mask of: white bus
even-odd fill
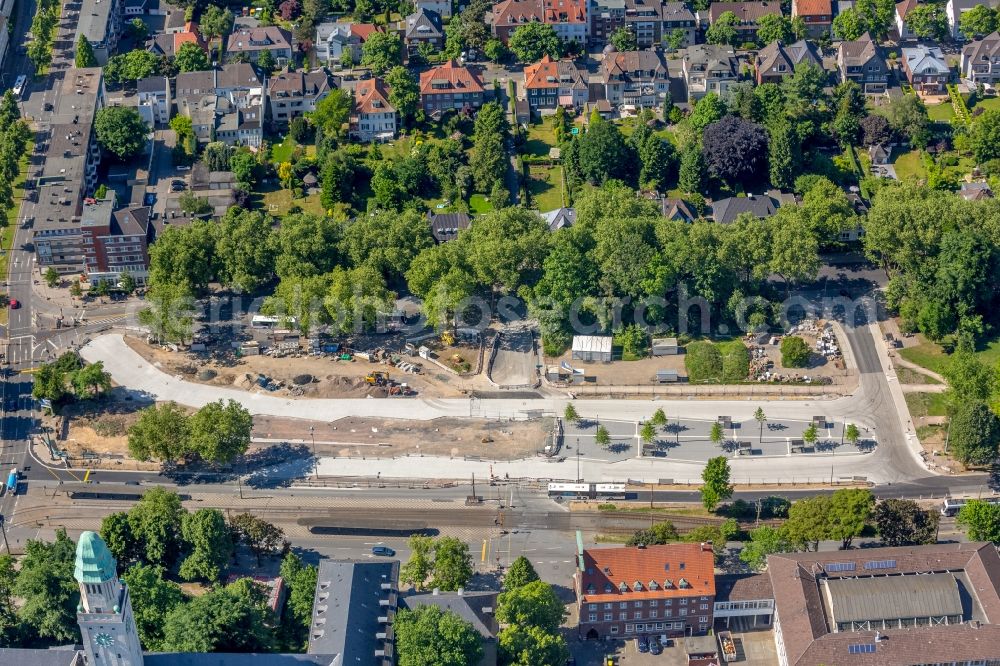
[[[19,101],[23,94],[26,82],[26,75],[19,75],[15,81],[15,83],[12,89],[14,95]]]
[[[251,328],[258,329],[272,329],[288,327],[293,328],[296,326],[296,319],[293,317],[282,318],[256,314],[251,317]]]
[[[941,513],[942,516],[954,516],[970,501],[978,499],[989,504],[1000,504],[1000,497],[986,497],[984,498],[947,498],[942,502]]]

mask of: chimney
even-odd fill
[[[712,542],[708,541],[710,542],[702,542],[701,544],[701,548],[703,552],[714,552]]]

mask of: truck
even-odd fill
[[[13,468],[9,474],[7,479],[6,486],[7,492],[12,494],[16,494],[17,487],[18,483],[18,472],[17,468]]]

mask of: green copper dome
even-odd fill
[[[90,584],[99,584],[112,579],[116,574],[116,561],[99,535],[92,531],[85,531],[81,535],[77,545],[74,577],[79,583]]]

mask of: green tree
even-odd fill
[[[17,612],[21,628],[29,637],[29,641],[59,644],[79,641],[80,637],[76,615],[76,609],[80,598],[77,584],[73,577],[75,561],[75,544],[66,534],[65,530],[61,528],[56,531],[55,540],[51,542],[28,539],[13,590],[14,595],[24,601]]]
[[[808,550],[811,546],[813,550],[817,550],[819,541],[826,539],[830,536],[830,532],[828,516],[831,510],[831,497],[826,495],[820,495],[794,502],[789,510],[788,520],[782,525],[786,536],[790,542],[803,549]]]
[[[162,342],[178,342],[182,343],[191,338],[193,323],[193,300],[187,289],[168,283],[157,283],[148,291],[146,299],[149,306],[138,313],[139,322],[148,327],[155,340]]]
[[[143,555],[141,547],[132,531],[128,517],[128,512],[123,511],[110,514],[103,518],[100,530],[100,535],[122,569],[126,569],[142,559]]]
[[[135,109],[128,107],[122,107],[112,106],[99,109],[95,117],[94,125],[98,142],[101,146],[119,160],[125,160],[140,153],[145,146],[149,129]]]
[[[722,425],[717,421],[712,424],[710,435],[710,439],[712,443],[717,445],[721,444],[724,439],[724,431]]]
[[[137,285],[135,279],[129,271],[123,271],[119,273],[119,287],[125,294],[132,294],[135,290]]]
[[[0,557],[0,644],[7,645],[15,643],[20,629],[17,617],[17,607],[14,596],[14,587],[16,583],[17,575],[16,561],[12,555],[6,554]]]
[[[840,539],[844,550],[850,548],[854,538],[861,535],[871,515],[874,503],[874,499],[870,491],[866,489],[841,489],[834,492],[831,498],[828,519],[829,535],[833,538]]]
[[[810,423],[808,427],[803,431],[802,438],[805,443],[810,446],[814,446],[818,440],[818,429],[815,423]]]
[[[508,591],[522,587],[528,584],[539,580],[539,577],[530,561],[523,555],[515,559],[508,568],[503,577],[503,590]]]
[[[508,166],[504,143],[509,127],[503,108],[497,102],[487,102],[480,110],[476,117],[473,136],[474,146],[469,161],[476,189],[482,192],[489,192],[497,182],[502,183]]]
[[[498,63],[506,58],[509,52],[506,46],[498,39],[490,38],[492,39],[487,40],[484,46],[484,53],[489,60],[494,63]]]
[[[736,27],[740,22],[739,18],[732,11],[725,11],[711,24],[706,32],[706,41],[710,44],[726,45],[735,46],[739,35]]]
[[[702,473],[703,484],[700,491],[703,503],[709,511],[714,511],[720,502],[730,498],[733,493],[733,487],[730,482],[730,470],[728,462],[725,457],[720,456],[709,459]]]
[[[768,163],[770,179],[773,186],[782,190],[789,190],[801,169],[801,158],[798,138],[791,123],[784,120],[769,125]]]
[[[794,206],[789,206],[770,218],[769,222],[772,244],[770,270],[782,277],[786,287],[786,294],[790,292],[792,284],[801,281],[812,279],[817,275],[820,265],[818,240],[809,227],[808,222]]]
[[[787,336],[782,339],[780,347],[782,366],[788,368],[800,368],[807,367],[811,355],[811,351],[809,347],[801,337],[797,336]]]
[[[766,567],[767,556],[771,554],[789,552],[793,550],[792,545],[786,538],[781,529],[768,526],[762,526],[750,532],[750,540],[745,542],[740,552],[740,560],[756,571],[761,571]]]
[[[328,316],[324,303],[330,284],[330,275],[318,275],[304,278],[294,277],[283,278],[279,283],[274,295],[266,299],[261,309],[263,313],[277,317],[290,325],[293,320],[301,334],[307,336],[317,326],[328,322]]]
[[[609,41],[615,48],[617,52],[622,53],[638,50],[637,40],[633,31],[628,26],[622,26],[615,30],[610,36]]]
[[[957,516],[956,523],[965,528],[967,537],[971,541],[989,541],[996,544],[1000,542],[1000,505],[985,502],[981,500],[971,500],[961,508]]]
[[[264,520],[247,513],[243,513],[232,517],[230,521],[230,528],[235,542],[245,544],[255,556],[258,567],[261,565],[261,557],[276,554],[284,540],[284,534],[283,530]]]
[[[546,631],[539,627],[531,626],[512,625],[502,630],[498,638],[503,662],[512,666],[556,666],[567,663],[570,653],[564,638],[560,634]]]
[[[259,52],[257,58],[257,65],[266,75],[270,75],[273,71],[276,65],[276,60],[270,50],[264,49]],[[375,33],[379,35],[384,33]]]
[[[328,277],[330,285],[324,302],[332,331],[347,333],[354,333],[372,329],[393,311],[395,302],[395,294],[388,290],[383,276],[370,266],[364,265],[348,271],[338,266]]]
[[[57,287],[61,279],[61,276],[55,268],[50,266],[46,271],[44,275],[44,279],[46,283],[49,288],[53,288]]]
[[[229,167],[238,183],[248,186],[253,186],[256,181],[258,169],[258,164],[256,156],[246,148],[238,149],[231,154],[229,161]],[[333,96],[333,93],[323,100]]]
[[[210,39],[229,35],[232,30],[234,22],[234,17],[232,13],[228,8],[224,9],[217,5],[209,4],[200,15],[199,22],[199,29],[204,37]]]
[[[397,65],[386,74],[385,81],[390,88],[389,95],[389,101],[396,109],[404,126],[409,128],[414,120],[420,105],[420,92],[417,80],[412,76],[407,68]]]
[[[211,64],[205,51],[197,44],[190,42],[182,44],[175,57],[175,63],[181,72],[186,72],[205,71],[211,69]],[[261,53],[269,53],[267,50]]]
[[[348,122],[353,105],[353,98],[349,92],[335,87],[328,95],[318,102],[314,111],[307,114],[307,118],[327,136],[335,137],[341,135],[344,125]]]
[[[995,461],[1000,441],[1000,420],[984,401],[970,400],[963,403],[956,408],[950,422],[950,447],[955,457],[964,464],[985,465]]]
[[[184,596],[179,585],[163,578],[164,571],[162,567],[141,564],[124,568],[121,578],[128,588],[140,641],[146,651],[161,651],[163,647],[163,619],[173,610],[183,603]]]
[[[900,499],[886,499],[879,502],[874,509],[874,521],[883,545],[889,547],[929,544],[935,543],[937,539],[937,532],[940,516],[939,512],[923,510],[915,501]]]
[[[891,101],[889,107],[889,118],[892,128],[907,138],[916,147],[925,147],[930,139],[931,122],[928,116],[926,107],[921,99],[915,95],[903,95]]]
[[[261,212],[235,207],[229,209],[220,221],[215,248],[220,282],[236,291],[253,293],[270,280],[273,275],[277,252],[277,238],[273,228],[273,219]]]
[[[130,21],[127,26],[128,31],[136,43],[142,43],[146,41],[150,34],[149,29],[145,22],[140,18],[136,17]]]
[[[559,58],[561,53],[561,46],[559,38],[551,25],[540,22],[530,22],[516,28],[511,35],[508,42],[508,48],[512,51],[519,61],[525,64],[530,64],[541,60],[543,55],[548,55],[552,58]]]
[[[602,425],[598,425],[595,437],[595,440],[598,445],[602,447],[606,447],[610,445],[611,441],[610,433],[606,427]]]
[[[394,32],[375,32],[368,37],[362,46],[362,55],[361,64],[370,68],[376,76],[382,76],[393,67],[401,63],[402,51],[402,45],[398,34]]]
[[[572,403],[567,403],[566,407],[564,411],[564,420],[570,423],[574,423],[579,422],[580,418],[575,407]]]
[[[663,409],[659,407],[654,413],[650,421],[654,425],[658,427],[666,426],[667,422],[667,418]]]
[[[106,79],[113,82],[123,83],[134,82],[152,75],[156,72],[159,66],[159,60],[155,54],[142,48],[138,48],[123,54],[112,56],[104,69]]]
[[[987,161],[1000,158],[1000,109],[989,109],[974,119],[971,128],[971,135],[972,147],[977,161],[981,164]],[[972,12],[966,12],[963,17]],[[980,4],[977,8],[984,7]]]
[[[834,35],[842,40],[849,41],[854,41],[859,39],[866,30],[865,21],[856,8],[851,7],[839,12],[833,20],[832,27]]]
[[[129,527],[141,550],[141,559],[147,563],[168,568],[172,567],[181,550],[181,524],[186,511],[181,505],[180,497],[177,493],[158,487],[146,491],[143,496],[128,513]]]
[[[102,361],[87,365],[73,373],[71,379],[77,396],[99,398],[111,390],[111,376],[104,369]]]
[[[726,113],[726,106],[722,99],[715,93],[709,92],[697,102],[689,118],[689,122],[696,133],[701,133],[709,125],[719,121]]]
[[[396,614],[393,623],[399,666],[466,666],[477,663],[482,658],[483,650],[480,637],[471,624],[463,620],[456,614],[433,605],[411,609],[403,609]]]
[[[650,545],[662,545],[678,540],[679,536],[677,531],[673,524],[668,521],[656,523],[649,528],[636,531],[626,542],[625,546]]]
[[[794,36],[790,19],[780,14],[772,14],[759,17],[758,22],[757,41],[763,45],[767,45],[777,41],[781,41],[786,44],[792,42]]]
[[[910,30],[919,38],[923,39],[944,40],[948,35],[948,25],[944,7],[929,3],[915,5],[906,16],[906,23]]]
[[[222,512],[217,509],[201,509],[193,513],[184,515],[182,522],[182,536],[190,551],[180,566],[179,573],[184,580],[203,580],[213,583],[218,581],[232,555],[233,549],[231,534]]]
[[[959,30],[968,41],[991,34],[1000,26],[1000,17],[996,11],[986,4],[979,4],[966,11],[960,13]]]
[[[539,580],[537,580],[505,592],[499,596],[496,614],[498,620],[503,624],[539,627],[547,633],[556,633],[566,615],[565,606],[551,586]]]
[[[154,458],[165,461],[172,461],[183,456],[190,450],[189,445],[190,430],[189,419],[182,409],[175,403],[168,402],[158,405],[153,405],[141,411],[138,420],[128,429],[128,446],[130,455],[139,460],[148,460]]]
[[[316,566],[304,565],[295,553],[290,552],[283,558],[280,568],[280,575],[290,589],[285,620],[292,624],[297,645],[307,645],[308,631],[312,618],[312,611],[318,575],[318,570]]]
[[[656,433],[656,428],[652,423],[647,421],[643,425],[640,432],[640,437],[643,443],[650,444],[655,440],[657,432]]]
[[[845,439],[853,446],[856,446],[859,440],[860,436],[860,432],[858,428],[855,424],[847,424],[844,435]]]
[[[400,580],[405,583],[414,585],[417,590],[421,589],[433,571],[433,552],[434,542],[432,538],[418,535],[412,535],[407,542],[411,552],[410,559],[400,568]]]
[[[692,144],[682,153],[679,172],[679,180],[678,185],[682,192],[689,194],[699,193],[704,189],[706,177],[706,168],[702,152],[696,144]]]
[[[348,257],[355,266],[367,266],[378,272],[388,281],[397,281],[405,274],[414,258],[423,250],[434,245],[426,217],[413,210],[405,210],[400,213],[389,211],[372,212],[343,226],[343,235],[340,245],[342,253]]]
[[[763,428],[767,421],[767,417],[762,408],[758,407],[754,413],[754,418],[760,425],[760,431],[759,435],[761,442],[763,439]]]
[[[277,236],[278,254],[275,271],[282,280],[291,277],[312,277],[330,272],[340,261],[339,249],[342,236],[342,226],[335,219],[303,213],[287,216],[283,219]],[[365,248],[371,248],[370,244],[365,244]]]
[[[170,611],[163,620],[163,647],[164,651],[189,652],[270,652],[274,646],[274,639],[268,625],[271,619],[264,592],[256,582],[249,578],[243,578],[233,583],[211,590]]]
[[[441,537],[434,543],[434,558],[432,580],[433,587],[451,591],[461,588],[467,585],[473,574],[471,557],[468,544],[453,537]]]
[[[188,446],[204,460],[219,463],[226,463],[245,453],[250,443],[253,424],[253,419],[249,411],[238,402],[230,399],[227,403],[221,400],[207,404],[198,410],[188,421],[188,429],[189,435]]]
[[[79,68],[96,67],[98,63],[92,47],[89,40],[85,35],[81,34],[77,40],[75,60],[75,64]]]

